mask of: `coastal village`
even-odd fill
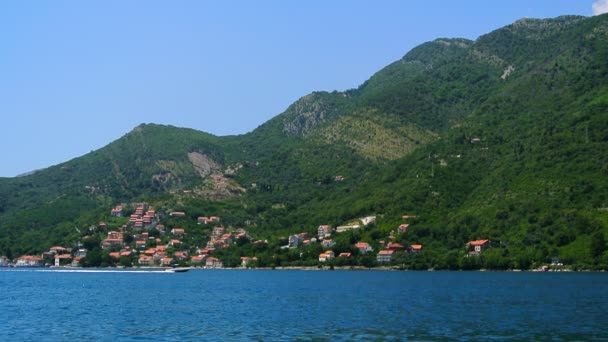
[[[262,250],[270,243],[265,239],[255,239],[245,228],[223,227],[221,218],[217,216],[196,216],[196,224],[205,232],[206,240],[199,240],[204,235],[176,226],[168,226],[162,223],[170,218],[174,221],[195,219],[182,211],[158,212],[147,203],[118,204],[110,210],[110,216],[117,225],[100,222],[87,228],[71,246],[50,246],[42,255],[24,255],[11,260],[6,257],[0,257],[0,267],[75,267],[92,266],[87,261],[93,241],[98,243],[101,251],[102,267],[172,267],[183,266],[214,269],[226,267],[222,251],[248,244],[262,247],[255,250]],[[368,267],[393,265],[397,257],[405,255],[414,256],[423,252],[423,244],[403,245],[394,241],[400,235],[407,234],[411,227],[411,221],[417,218],[412,215],[402,215],[403,222],[392,230],[387,237],[374,241],[355,241],[348,250],[336,247],[335,236],[368,227],[376,222],[376,216],[363,217],[341,226],[334,227],[324,224],[319,225],[314,233],[306,232],[278,238],[285,243],[280,246],[281,250],[301,250],[307,247],[314,246],[322,251],[316,259],[317,267],[340,265],[356,265],[352,260],[356,255],[368,257]],[[491,245],[488,238],[466,242],[466,256],[478,256]],[[253,253],[249,255],[242,255],[237,263],[233,262],[226,266],[246,268],[265,266],[258,263],[258,255]],[[204,241],[197,245],[195,241]]]

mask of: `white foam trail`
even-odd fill
[[[153,273],[158,273],[169,274],[175,272],[168,272],[164,270],[102,270],[98,269],[88,270],[84,269],[80,270],[72,269],[22,269],[20,270],[13,270],[16,271],[42,272],[59,273],[146,273],[144,274]]]

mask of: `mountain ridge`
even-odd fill
[[[71,237],[65,225],[85,224],[86,218],[104,219],[103,208],[125,201],[151,199],[172,207],[223,208],[222,216],[231,215],[235,226],[249,225],[262,235],[311,230],[323,222],[336,225],[371,214],[383,214],[377,227],[387,236],[405,211],[421,214],[412,232],[401,241],[429,245],[428,265],[447,265],[443,255],[454,255],[465,241],[488,237],[501,241],[500,254],[512,268],[557,255],[573,262],[590,264],[607,263],[604,256],[591,256],[587,247],[592,235],[608,233],[608,218],[599,208],[605,207],[607,184],[602,180],[608,169],[604,156],[607,151],[608,73],[608,16],[589,17],[566,16],[550,19],[523,19],[472,40],[443,37],[420,45],[376,73],[357,88],[339,92],[314,92],[299,99],[283,112],[244,135],[220,137],[190,129],[150,124],[140,125],[121,138],[89,154],[18,179],[0,179],[0,251],[16,244],[20,251],[38,250],[40,241],[50,240],[59,243]],[[33,224],[24,218],[33,213],[47,216],[61,207],[66,213]],[[49,226],[55,234],[46,238],[41,230]],[[82,210],[64,210],[71,205]]]

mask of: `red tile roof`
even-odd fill
[[[378,254],[383,255],[391,255],[396,251],[392,250],[380,250]]]
[[[477,246],[483,245],[489,242],[489,240],[485,239],[487,240],[476,240],[468,242],[468,245]]]

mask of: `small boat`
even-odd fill
[[[187,272],[191,269],[187,267],[183,267],[181,268],[173,268],[165,269],[166,272],[179,273]]]

